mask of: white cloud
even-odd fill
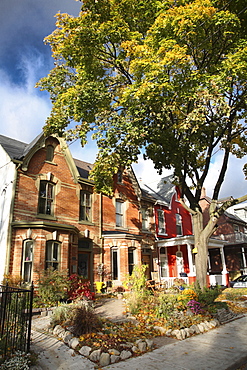
[[[0,94],[1,98],[0,113],[0,130],[2,134],[21,141],[29,142],[41,132],[46,119],[50,112],[51,106],[47,94],[41,95],[34,87],[36,80],[36,72],[41,61],[38,59],[34,60],[24,60],[22,66],[25,77],[25,84],[19,85],[12,83],[6,74],[0,69]]]

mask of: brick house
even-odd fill
[[[210,275],[214,275],[216,277],[216,281],[220,283],[222,274],[229,274],[229,278],[233,279],[238,275],[247,273],[247,222],[235,214],[225,211],[218,221],[217,225],[217,229],[213,235],[213,237],[223,241],[223,247],[217,248],[209,249],[209,271]],[[201,200],[201,204],[204,214],[204,224],[208,219],[208,211],[211,201],[211,200],[206,194],[205,189],[203,189]],[[240,204],[237,209],[242,209]]]
[[[183,206],[180,202],[180,192],[178,187],[172,184],[170,175],[161,181],[158,192],[152,195],[157,199],[154,206],[155,220],[155,224],[157,240],[156,245],[156,255],[154,259],[154,268],[157,272],[160,280],[169,286],[173,285],[174,279],[183,275],[183,279],[190,284],[194,282],[196,278],[195,265],[194,242],[193,228],[191,215]],[[208,247],[210,256],[211,250],[218,249],[223,250],[224,242],[216,237],[210,237]],[[208,280],[209,285],[215,285],[216,281],[215,275],[212,273]],[[222,278],[221,285],[228,285],[227,273]]]
[[[152,201],[143,195],[132,170],[120,171],[114,178],[114,194],[110,197],[103,194],[95,194],[93,187],[93,183],[89,178],[89,173],[92,168],[92,164],[79,160],[73,159],[68,147],[62,138],[51,136],[46,138],[41,134],[29,144],[24,143],[0,135],[0,176],[1,206],[0,245],[2,257],[0,267],[0,280],[4,274],[21,275],[24,280],[28,282],[37,280],[41,271],[49,267],[68,270],[68,274],[77,273],[92,282],[99,280],[98,267],[104,264],[105,270],[109,272],[107,279],[112,279],[114,284],[120,285],[128,272],[132,271],[134,264],[144,263],[148,264],[147,275],[152,271],[152,256],[155,241],[154,234],[154,219]],[[145,220],[141,219],[145,209]]]

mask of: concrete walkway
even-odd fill
[[[148,370],[160,369],[185,370],[236,370],[241,365],[247,362],[247,315],[241,318],[221,326],[208,332],[180,341],[167,345],[138,357],[132,358],[103,368],[105,369]],[[33,366],[31,370],[71,370],[95,369],[95,364],[84,357],[78,355],[64,344],[56,339],[45,335],[37,331],[33,330],[32,335],[32,342],[31,349],[39,354],[39,362],[38,366]],[[116,303],[118,309],[114,312],[110,312],[110,315],[118,317],[121,315],[121,303]],[[39,320],[38,326],[36,322],[36,330],[42,329],[47,319]],[[105,310],[103,305],[100,310],[104,311],[104,315],[109,314],[109,310]]]

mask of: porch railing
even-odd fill
[[[234,232],[236,233],[225,234],[221,234],[219,238],[221,238],[223,240],[227,241],[231,243],[236,243],[247,242],[247,234],[242,232]]]
[[[30,348],[31,328],[32,311],[33,293],[33,286],[29,289],[24,289],[15,287],[11,287],[7,285],[0,285],[0,356],[4,358],[17,351],[28,352]]]
[[[171,288],[174,284],[174,280],[177,279],[178,279],[178,277],[161,277],[161,282],[165,289],[166,288]],[[187,277],[179,277],[179,279],[182,279],[183,280],[185,284],[189,284],[189,278]]]

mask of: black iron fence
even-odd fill
[[[0,354],[1,358],[4,358],[18,350],[24,352],[28,352],[30,348],[31,330],[32,309],[33,295],[33,286],[29,289],[24,289],[15,287],[11,287],[7,285],[0,285]]]

